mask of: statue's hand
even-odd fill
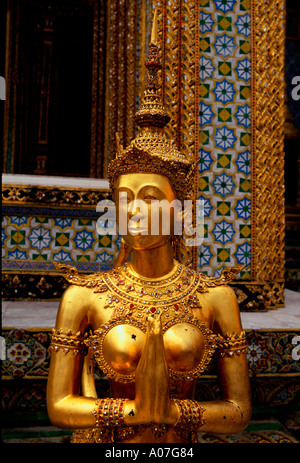
[[[175,404],[170,400],[169,389],[169,379],[168,368],[165,355],[161,322],[160,317],[154,317],[150,316],[148,320],[148,327],[141,357],[136,372],[136,381],[135,386],[136,394],[134,403],[135,415],[133,420],[136,424],[145,423],[155,423],[174,424],[177,419],[177,410]]]

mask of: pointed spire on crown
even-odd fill
[[[150,172],[166,176],[169,180],[178,199],[183,200],[187,197],[188,193],[192,188],[194,175],[197,171],[197,163],[193,163],[182,153],[178,149],[175,143],[167,137],[163,127],[171,120],[163,105],[160,89],[160,77],[158,73],[162,69],[160,54],[160,48],[157,42],[157,18],[155,10],[152,28],[151,37],[146,63],[146,67],[148,71],[143,98],[142,97],[139,110],[136,114],[135,119],[139,127],[138,133],[128,146],[124,149],[120,142],[119,138],[116,134],[116,142],[117,146],[115,159],[111,160],[108,167],[108,173],[109,183],[114,195],[115,180],[121,174],[145,172]]]
[[[140,128],[147,127],[152,128],[150,127],[163,128],[170,121],[170,117],[166,111],[162,103],[159,78],[158,73],[162,67],[161,63],[160,48],[157,43],[157,13],[155,9],[151,34],[151,38],[146,63],[146,67],[148,70],[144,93],[139,110],[136,114],[135,119]]]

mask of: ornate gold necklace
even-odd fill
[[[161,314],[162,322],[166,323],[182,314],[185,317],[193,317],[192,309],[201,307],[195,293],[199,280],[200,275],[176,262],[173,269],[165,278],[154,280],[139,277],[132,271],[128,263],[110,272],[103,274],[103,279],[108,289],[105,306],[105,309],[113,310],[112,319],[126,318],[130,317],[144,324],[149,315],[153,314]]]
[[[207,276],[194,271],[176,262],[173,269],[165,278],[154,280],[142,278],[134,273],[128,263],[107,272],[89,275],[78,274],[77,268],[58,263],[54,265],[62,272],[69,283],[90,288],[96,293],[107,293],[104,309],[111,310],[110,320],[118,320],[125,317],[129,317],[145,325],[149,314],[161,314],[161,318],[165,325],[181,316],[188,317],[194,317],[192,309],[201,308],[196,293],[203,293],[214,287],[230,283],[242,269],[243,265],[222,270],[221,275],[217,278]]]

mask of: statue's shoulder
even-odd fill
[[[77,268],[73,266],[60,263],[54,262],[56,269],[61,273],[68,283],[76,286],[83,287],[91,288],[95,292],[106,292],[108,289],[104,276],[105,276],[105,272],[102,272],[90,274],[85,274],[79,273]]]
[[[245,266],[241,265],[239,266],[235,266],[222,269],[220,276],[216,277],[208,276],[203,273],[197,272],[198,276],[198,281],[197,290],[200,292],[205,292],[211,288],[213,288],[225,286],[232,282],[240,273]]]

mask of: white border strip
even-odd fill
[[[108,180],[104,179],[86,178],[67,177],[53,176],[25,175],[19,174],[2,174],[2,184],[17,185],[47,186],[59,187],[78,188],[82,188],[105,189],[109,190],[109,185]]]

